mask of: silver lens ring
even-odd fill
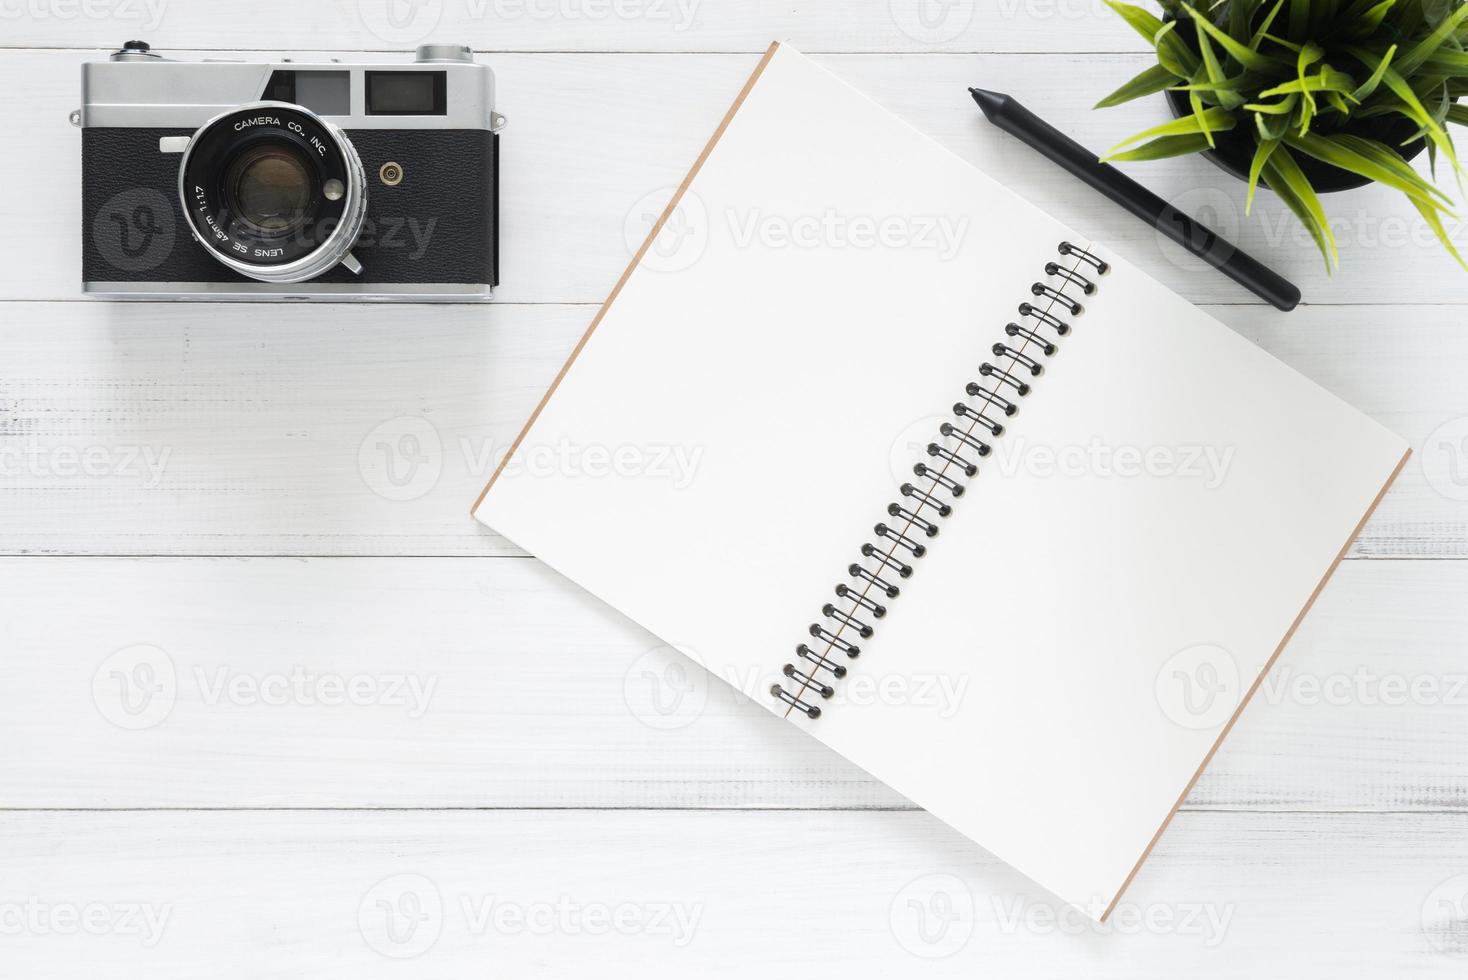
[[[196,131],[180,162],[178,184],[179,202],[196,238],[221,264],[249,278],[269,283],[293,283],[313,280],[338,265],[355,245],[365,223],[367,196],[365,173],[359,155],[344,132],[303,107],[290,103],[266,101],[242,105],[213,117]],[[224,211],[217,188],[224,162],[250,141],[263,137],[292,141],[317,154],[309,159],[319,164],[321,178],[339,180],[342,185],[339,199],[330,202],[329,229],[319,241],[290,241],[288,247],[264,248],[239,230],[250,223],[230,220]]]

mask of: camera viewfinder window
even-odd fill
[[[446,77],[444,72],[422,71],[405,72],[366,72],[367,110],[368,115],[446,115]]]

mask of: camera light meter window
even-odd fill
[[[236,108],[206,123],[191,140],[180,166],[179,189],[181,203],[200,242],[223,264],[248,277],[270,282],[299,282],[315,278],[339,264],[357,240],[365,215],[366,187],[360,159],[344,133],[299,105],[267,102]]]

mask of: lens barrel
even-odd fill
[[[195,133],[180,163],[179,198],[197,239],[223,264],[248,278],[275,283],[301,282],[316,278],[341,262],[360,235],[366,211],[366,183],[362,164],[349,139],[340,130],[301,106],[276,101],[239,106],[210,120]]]

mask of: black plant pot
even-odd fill
[[[1202,151],[1203,155],[1224,171],[1246,182],[1257,144],[1251,116],[1234,129],[1214,134],[1215,148]],[[1409,120],[1383,116],[1365,120],[1343,131],[1354,135],[1379,141],[1395,150],[1406,160],[1411,161],[1427,147],[1426,139],[1419,139],[1408,145],[1400,145],[1417,131],[1418,127]],[[1293,155],[1317,193],[1344,191],[1365,186],[1373,182],[1357,174],[1322,162],[1296,150]],[[1175,117],[1190,115],[1192,111],[1187,93],[1168,90],[1164,93]],[[1261,180],[1267,187],[1267,180]]]

